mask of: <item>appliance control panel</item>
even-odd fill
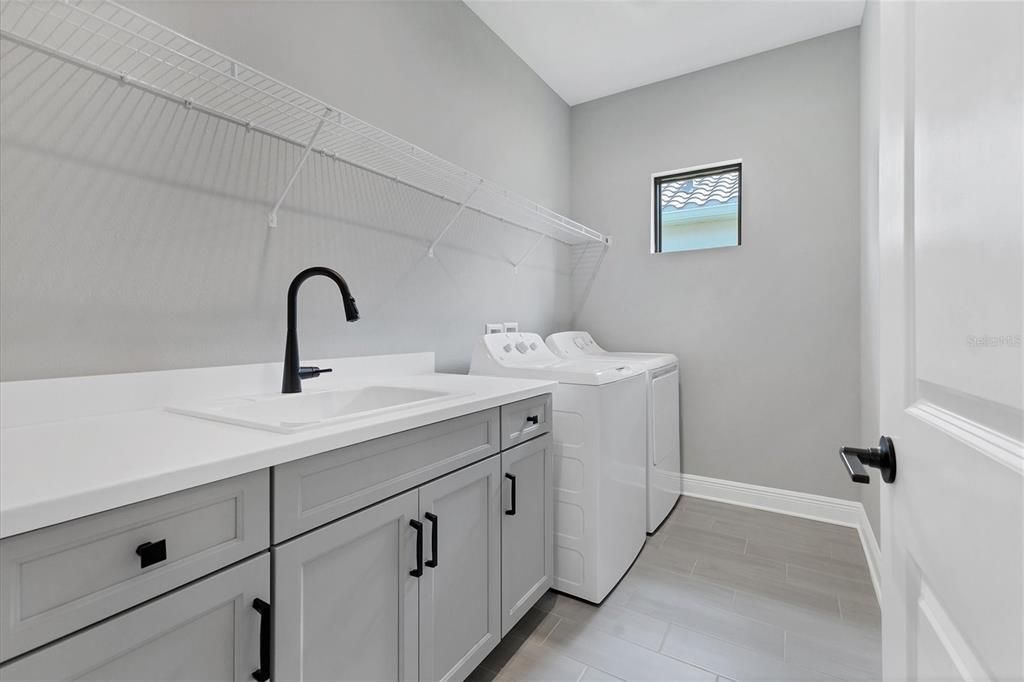
[[[555,353],[561,357],[568,358],[600,354],[604,351],[596,343],[588,332],[582,331],[572,331],[553,334],[548,337],[547,343]]]
[[[525,332],[491,334],[481,337],[481,342],[485,345],[490,356],[500,364],[507,366],[538,366],[558,362],[559,358],[547,347],[539,335]]]

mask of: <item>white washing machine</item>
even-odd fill
[[[559,382],[553,393],[553,434],[555,461],[555,589],[591,602],[600,603],[628,570],[646,540],[646,420],[645,411],[646,383],[644,370],[621,363],[588,358],[564,360],[552,353],[539,335],[528,333],[504,333],[481,336],[475,347],[469,373],[474,374],[555,380]]]
[[[587,331],[558,332],[547,337],[546,344],[558,356],[567,359],[589,358],[626,363],[646,370],[647,380],[647,501],[646,528],[648,533],[653,533],[661,524],[676,504],[681,493],[681,472],[679,370],[677,357],[671,354],[649,353],[609,352],[600,347]]]

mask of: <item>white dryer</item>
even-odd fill
[[[478,339],[472,358],[470,374],[548,379],[560,382],[553,393],[553,435],[555,459],[555,589],[591,602],[600,603],[629,569],[645,542],[646,506],[646,420],[645,411],[646,383],[644,370],[621,363],[595,359],[563,360],[550,351],[540,336],[529,333],[489,334]]]
[[[647,503],[646,528],[648,533],[653,533],[661,524],[676,504],[681,493],[680,407],[678,358],[673,354],[649,353],[609,352],[600,347],[587,331],[566,331],[547,336],[546,344],[558,356],[567,359],[591,359],[626,363],[646,370],[647,380]]]

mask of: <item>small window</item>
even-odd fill
[[[652,253],[674,252],[734,246],[741,244],[741,214],[740,205],[741,183],[741,162],[731,162],[726,164],[657,175],[653,177],[653,196],[654,200]]]

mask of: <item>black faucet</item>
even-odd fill
[[[359,319],[359,315],[355,300],[351,295],[347,283],[339,273],[327,267],[317,266],[303,270],[292,281],[288,289],[287,310],[287,334],[282,387],[282,393],[301,393],[301,379],[314,378],[325,372],[331,372],[331,368],[307,367],[300,367],[296,324],[296,302],[299,289],[303,282],[312,277],[319,275],[327,277],[337,284],[343,299],[346,321],[353,322]]]

